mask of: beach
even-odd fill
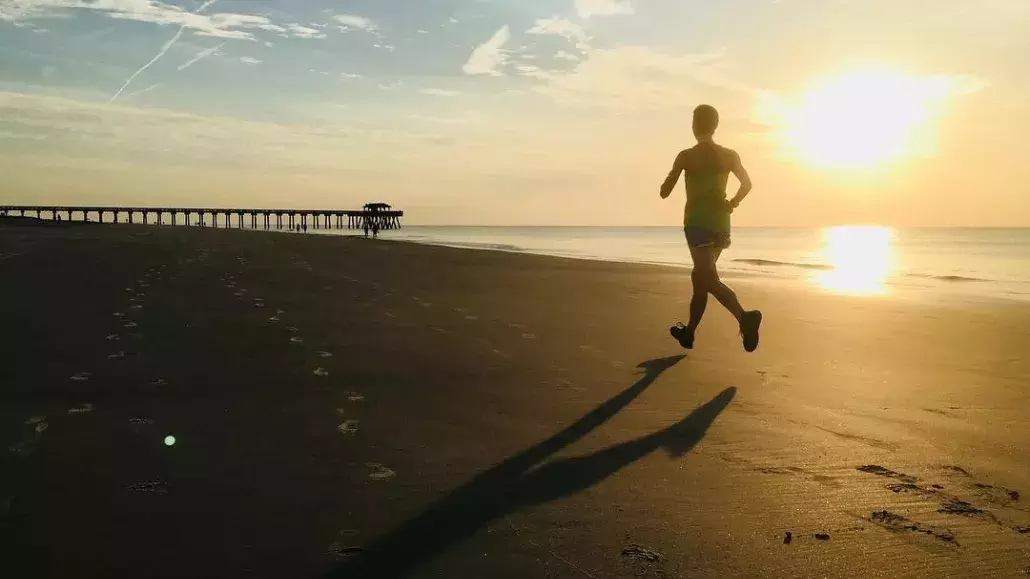
[[[1016,577],[1030,575],[1029,303],[1001,300],[954,303],[840,295],[740,278],[732,281],[745,306],[765,312],[761,347],[745,354],[733,319],[712,300],[694,350],[684,351],[668,334],[668,325],[686,318],[691,283],[684,269],[339,237],[189,228],[35,223],[0,219],[0,385],[0,574],[4,577],[313,577]]]

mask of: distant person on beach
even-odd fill
[[[372,227],[372,231],[373,239],[377,239],[379,231],[379,227],[378,223],[374,222],[373,221]]]
[[[368,238],[370,229],[367,221],[365,221],[363,225],[363,230],[365,239],[366,238]]]
[[[733,290],[721,281],[717,268],[717,262],[723,250],[730,246],[730,215],[752,189],[752,183],[736,152],[715,143],[713,137],[719,123],[718,111],[710,105],[700,105],[694,110],[692,128],[698,144],[680,152],[660,190],[660,196],[663,200],[671,194],[679,179],[681,173],[685,174],[686,200],[684,215],[684,232],[693,262],[691,277],[693,293],[687,326],[679,322],[670,328],[670,332],[686,350],[693,348],[695,332],[705,312],[710,293],[737,319],[745,351],[752,352],[757,348],[762,315],[759,310],[745,311]],[[730,172],[734,174],[740,184],[737,194],[731,199],[727,199],[726,188]]]

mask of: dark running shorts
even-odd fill
[[[721,233],[698,227],[685,227],[684,232],[689,247],[694,248],[699,248],[710,247],[718,249],[724,249],[729,247],[731,242],[729,234]]]

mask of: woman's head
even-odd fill
[[[719,123],[719,116],[717,110],[710,105],[702,104],[695,108],[693,114],[693,130],[695,137],[699,138],[712,136],[717,128]]]

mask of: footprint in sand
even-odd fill
[[[286,328],[288,332],[294,333],[298,333],[300,331],[299,328],[292,326],[287,326]]]
[[[272,316],[268,318],[268,321],[272,323],[278,323],[280,320],[281,319],[277,316]]]
[[[113,341],[120,340],[120,336],[117,334],[109,334],[105,339],[109,341]]]
[[[314,352],[320,357],[325,358],[329,358],[333,356],[333,354],[329,352],[325,351],[318,351]]]
[[[162,494],[167,494],[168,492],[166,483],[159,481],[144,481],[136,483],[127,486],[126,489],[131,492]]]
[[[523,333],[521,338],[528,339],[536,339],[537,337],[535,334],[531,333]]]
[[[479,319],[479,316],[473,315],[468,315],[464,316],[465,321],[466,320],[474,321]]]
[[[154,424],[154,420],[144,417],[134,417],[129,419],[129,423],[135,433],[139,434],[141,430],[150,426]]]
[[[151,382],[151,385],[157,386],[161,386],[169,384],[168,383],[168,381],[162,378],[157,378]]]
[[[432,328],[437,332],[441,334],[448,335],[450,334],[450,332],[444,328],[436,326]]]
[[[236,297],[243,297],[243,293],[238,291],[239,292],[235,292],[234,295]]]
[[[121,312],[116,312],[112,314],[112,315],[117,318],[123,318],[127,315]]]
[[[366,466],[373,470],[368,476],[371,480],[383,481],[392,478],[396,475],[396,472],[378,463],[366,463]]]
[[[319,367],[313,371],[313,374],[320,377],[328,376],[329,372],[323,368]]]
[[[277,309],[276,311],[276,315],[279,316],[283,315],[283,314],[287,313],[286,311],[281,309]]]
[[[138,326],[139,325],[135,322],[128,322],[124,324],[125,329],[126,328],[134,328]]]
[[[344,394],[347,396],[348,400],[354,402],[362,401],[366,398],[360,393],[349,391]]]
[[[121,351],[107,355],[108,359],[121,359],[125,357],[125,353],[124,351]]]
[[[337,427],[338,432],[343,435],[351,435],[357,433],[359,429],[360,422],[357,420],[345,420],[344,422],[340,423]]]
[[[87,403],[76,407],[72,408],[67,411],[68,414],[78,414],[89,413],[93,412],[94,408],[92,404]]]
[[[89,372],[80,372],[70,377],[70,380],[75,381],[79,381],[81,382],[88,381],[92,374]]]
[[[344,561],[364,551],[363,547],[353,545],[351,539],[359,534],[357,530],[346,529],[337,532],[335,540],[331,543],[327,549],[327,553],[333,557],[336,561]]]
[[[290,338],[290,342],[296,344],[298,344],[303,343],[303,339],[300,337],[295,336]]]
[[[138,304],[136,304],[130,306],[130,309],[139,310],[143,308],[143,306]]]

